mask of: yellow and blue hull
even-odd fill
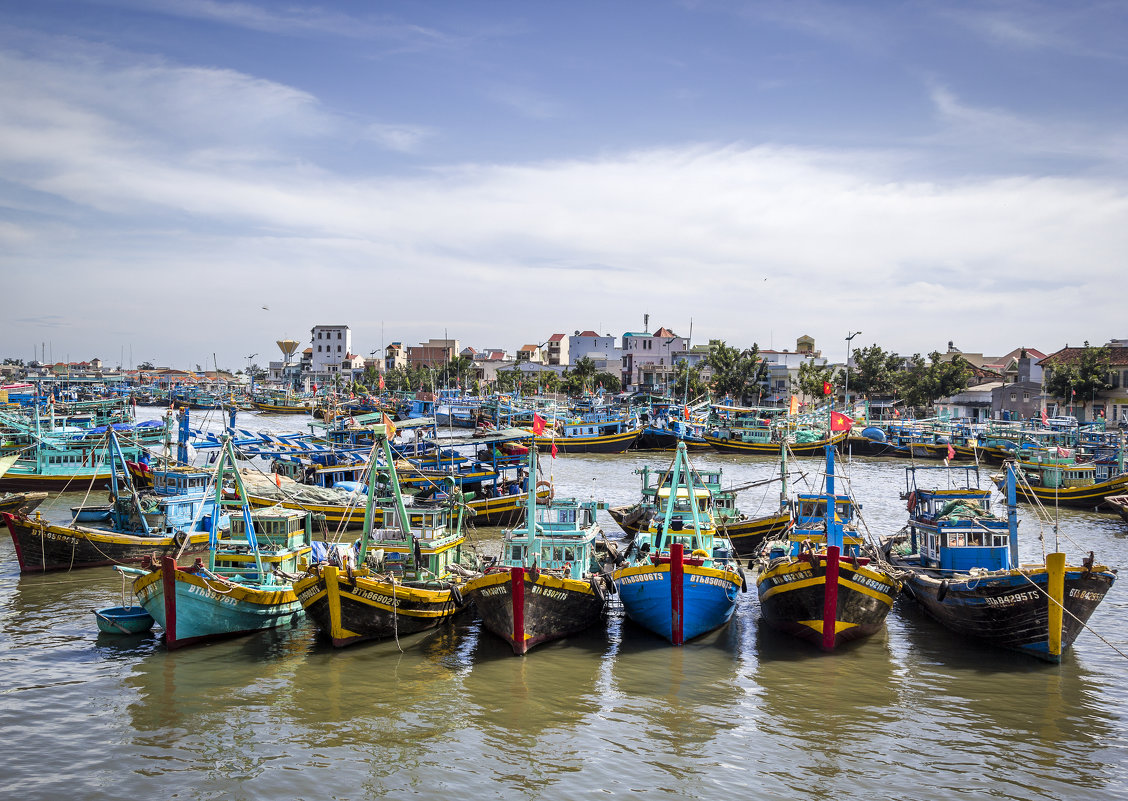
[[[682,566],[682,576],[678,577],[670,564],[644,565],[618,568],[612,575],[626,614],[631,620],[675,644],[680,644],[716,629],[728,622],[734,612],[737,597],[744,584],[742,576],[733,571],[687,564]]]

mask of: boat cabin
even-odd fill
[[[210,571],[236,581],[243,580],[267,584],[275,569],[291,573],[298,572],[300,559],[307,559],[311,552],[313,515],[306,512],[272,507],[250,511],[251,529],[248,533],[245,515],[233,514],[230,518],[230,526],[226,534],[220,536],[211,552]],[[262,575],[258,573],[257,565],[261,561]]]

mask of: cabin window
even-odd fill
[[[575,560],[575,553],[574,548],[570,547],[564,547],[564,561],[571,562]]]
[[[511,551],[511,560],[518,561],[522,560],[522,546],[518,545],[513,545]]]
[[[555,546],[553,549],[553,557],[555,562],[561,562],[565,560],[564,554],[564,550],[562,546]]]

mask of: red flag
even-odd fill
[[[382,392],[385,388],[385,383],[384,376],[381,374],[379,377],[378,387]]]
[[[685,420],[688,421],[691,419],[690,410],[689,412],[688,405],[684,407]]]
[[[955,452],[953,446],[949,443],[947,446],[947,459],[950,460],[955,457]]]
[[[1076,393],[1075,389],[1071,389],[1071,396],[1075,396],[1076,394]]]
[[[551,455],[553,459],[555,459],[557,455],[557,447],[554,442],[553,442],[551,446]]]
[[[830,428],[832,432],[849,431],[853,424],[854,420],[839,412],[831,411]]]
[[[1042,407],[1041,414],[1041,420],[1043,427],[1048,426],[1048,418],[1046,409]]]
[[[893,410],[893,417],[895,418],[899,418],[900,416],[900,412],[895,407]]]
[[[537,436],[543,434],[547,422],[538,414],[534,413],[533,422],[533,433]]]
[[[823,390],[825,395],[829,395],[832,391],[832,385],[828,382],[824,381]]]

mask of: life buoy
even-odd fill
[[[909,495],[907,499],[907,508],[910,513],[914,511],[916,507],[917,503],[917,494],[914,489]]]
[[[554,486],[548,481],[542,480],[538,480],[535,485],[535,494],[539,497],[542,488],[548,491],[547,503],[551,503],[554,498]]]

